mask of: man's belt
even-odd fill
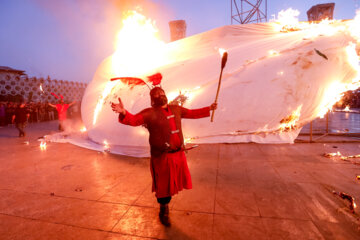
[[[182,148],[179,148],[175,149],[169,149],[165,152],[170,153],[174,153],[179,152],[183,150]]]

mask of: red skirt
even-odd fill
[[[185,155],[183,151],[180,151],[175,153],[167,153],[163,154],[159,157],[151,157],[151,161],[150,165],[152,177],[153,178],[152,191],[156,193],[156,198],[162,198],[172,196],[176,194],[180,191],[184,189],[191,189],[192,185],[191,176],[188,167]]]

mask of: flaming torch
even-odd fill
[[[220,73],[218,85],[217,91],[215,99],[215,103],[217,103],[219,93],[221,84],[222,74],[222,73],[227,61],[228,53],[223,49],[219,49],[219,51],[222,56],[221,72]],[[213,121],[215,110],[213,110],[211,117],[211,122],[213,122]]]

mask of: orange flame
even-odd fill
[[[158,39],[157,34],[158,30],[155,26],[155,22],[138,13],[135,11],[129,11],[126,19],[123,20],[123,27],[119,32],[117,36],[116,50],[112,58],[112,62],[113,72],[118,76],[131,76],[147,74],[165,63],[164,52],[166,43]]]
[[[318,108],[318,112],[317,116],[321,118],[330,110],[334,104],[340,100],[345,92],[350,90],[354,90],[360,87],[360,74],[359,57],[356,51],[356,46],[354,43],[350,43],[345,49],[348,57],[348,63],[352,66],[356,73],[353,79],[350,83],[342,83],[339,81],[335,81],[330,84],[326,89],[325,94],[319,107]]]
[[[224,49],[222,48],[218,48],[220,49],[218,50],[221,57],[222,57],[225,52],[228,52]]]
[[[292,114],[285,118],[280,121],[280,128],[279,126],[280,131],[287,131],[292,130],[297,128],[297,123],[299,120],[302,107],[302,105],[300,105],[296,110],[292,112]]]
[[[103,141],[105,150],[108,150],[110,147],[107,141],[105,140]]]
[[[130,11],[127,17],[123,21],[123,26],[117,35],[116,50],[111,58],[112,72],[113,76],[133,76],[140,77],[148,75],[166,62],[165,54],[165,42],[158,39],[157,34],[158,31],[155,26],[155,22],[138,13],[135,11]],[[120,86],[121,88],[122,84],[121,81],[109,81],[104,84],[104,89],[98,100],[94,113],[93,121],[93,125],[96,124],[98,116],[101,111],[107,97],[112,93]]]
[[[42,150],[46,150],[47,146],[46,141],[41,141],[40,145],[40,149]]]

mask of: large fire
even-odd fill
[[[123,26],[117,35],[116,50],[112,57],[112,70],[116,76],[139,76],[147,74],[165,63],[165,57],[164,53],[165,49],[165,42],[159,40],[157,35],[158,31],[155,26],[155,22],[132,10],[123,21]]]
[[[330,20],[326,19],[318,23],[304,22],[299,22],[298,19],[299,11],[291,9],[283,10],[278,14],[278,18],[273,27],[278,31],[284,32],[303,31],[307,31],[308,35],[307,38],[312,38],[320,36],[331,36],[337,33],[349,34],[356,37],[358,42],[360,42],[360,11],[357,11],[357,15],[353,21],[349,21],[345,27],[342,25],[340,26],[335,23],[342,21]],[[331,110],[334,104],[340,100],[345,92],[350,90],[354,90],[360,87],[360,68],[359,64],[360,60],[359,55],[359,46],[352,42],[349,42],[345,50],[348,57],[347,61],[357,73],[353,78],[352,83],[342,83],[339,79],[335,79],[328,85],[321,103],[317,108],[317,117],[323,118],[326,113]],[[318,51],[317,52],[318,54],[325,58],[327,57]],[[271,55],[273,50],[269,50],[269,54]],[[279,128],[283,129],[284,125]]]
[[[277,109],[276,121],[270,120],[276,113],[263,111],[259,123],[239,115],[242,109],[235,109],[228,105],[231,101],[224,102],[225,97],[221,96],[222,122],[212,128],[204,125],[205,130],[211,132],[210,138],[219,136],[252,135],[251,137],[259,133],[279,133],[298,129],[317,117],[323,117],[343,95],[347,91],[360,88],[359,46],[360,42],[360,14],[353,20],[346,21],[326,20],[319,22],[299,22],[297,18],[300,12],[291,9],[279,13],[279,20],[265,25],[266,37],[271,36],[261,45],[257,43],[262,41],[259,37],[257,41],[237,39],[237,30],[224,27],[221,33],[213,31],[172,43],[168,45],[158,39],[154,22],[137,12],[131,12],[123,21],[123,26],[118,34],[115,52],[101,70],[111,75],[107,81],[101,74],[95,78],[103,80],[97,86],[96,96],[93,101],[97,101],[95,109],[91,107],[92,117],[87,126],[90,133],[95,129],[101,129],[96,123],[105,121],[97,118],[105,105],[121,96],[130,111],[138,110],[145,106],[143,99],[145,91],[140,90],[129,93],[122,81],[109,81],[113,77],[134,77],[143,79],[161,70],[168,81],[162,86],[166,87],[168,100],[186,107],[197,107],[197,104],[210,104],[215,93],[218,74],[212,50],[217,49],[219,45],[226,46],[231,57],[228,67],[224,73],[224,83],[221,90],[236,98],[238,102],[248,102],[248,105],[243,104],[243,109],[249,107],[252,112],[255,104],[264,104],[265,99]],[[255,88],[269,87],[268,91],[277,91],[291,90],[291,98],[286,104],[281,101],[283,95],[276,95],[272,98],[257,94]],[[190,137],[208,137],[207,132],[189,127]],[[264,85],[258,84],[260,78],[266,79],[274,75],[274,79],[269,82],[264,81]],[[292,61],[295,57],[302,60],[307,59],[306,66]],[[239,41],[255,47],[249,52]],[[239,120],[235,122],[229,111],[233,111]],[[259,97],[258,101],[248,101],[252,96]],[[138,131],[136,135],[143,135],[144,131]],[[177,80],[178,76],[183,77],[184,81]],[[247,31],[244,27],[238,27],[243,31]],[[199,101],[199,96],[207,101]],[[245,75],[249,80],[240,78]],[[256,30],[257,26],[248,26]],[[286,39],[292,40],[286,45]],[[112,145],[114,140],[108,139]],[[289,111],[283,110],[290,106]],[[259,36],[253,35],[255,40]],[[197,73],[191,75],[192,70]],[[192,83],[187,79],[194,79]],[[226,121],[233,123],[226,125]],[[308,83],[309,89],[304,85]],[[243,99],[239,98],[241,92]],[[266,72],[266,76],[260,75]]]
[[[112,56],[112,72],[113,76],[118,77],[145,76],[153,71],[157,68],[165,63],[166,58],[164,53],[165,49],[165,42],[159,40],[157,35],[158,31],[155,26],[155,22],[135,11],[129,11],[123,22],[123,26],[117,35],[117,39],[114,53]],[[93,125],[95,125],[99,114],[108,96],[116,91],[123,84],[119,81],[109,82],[105,84],[103,92],[99,98],[94,112]]]

